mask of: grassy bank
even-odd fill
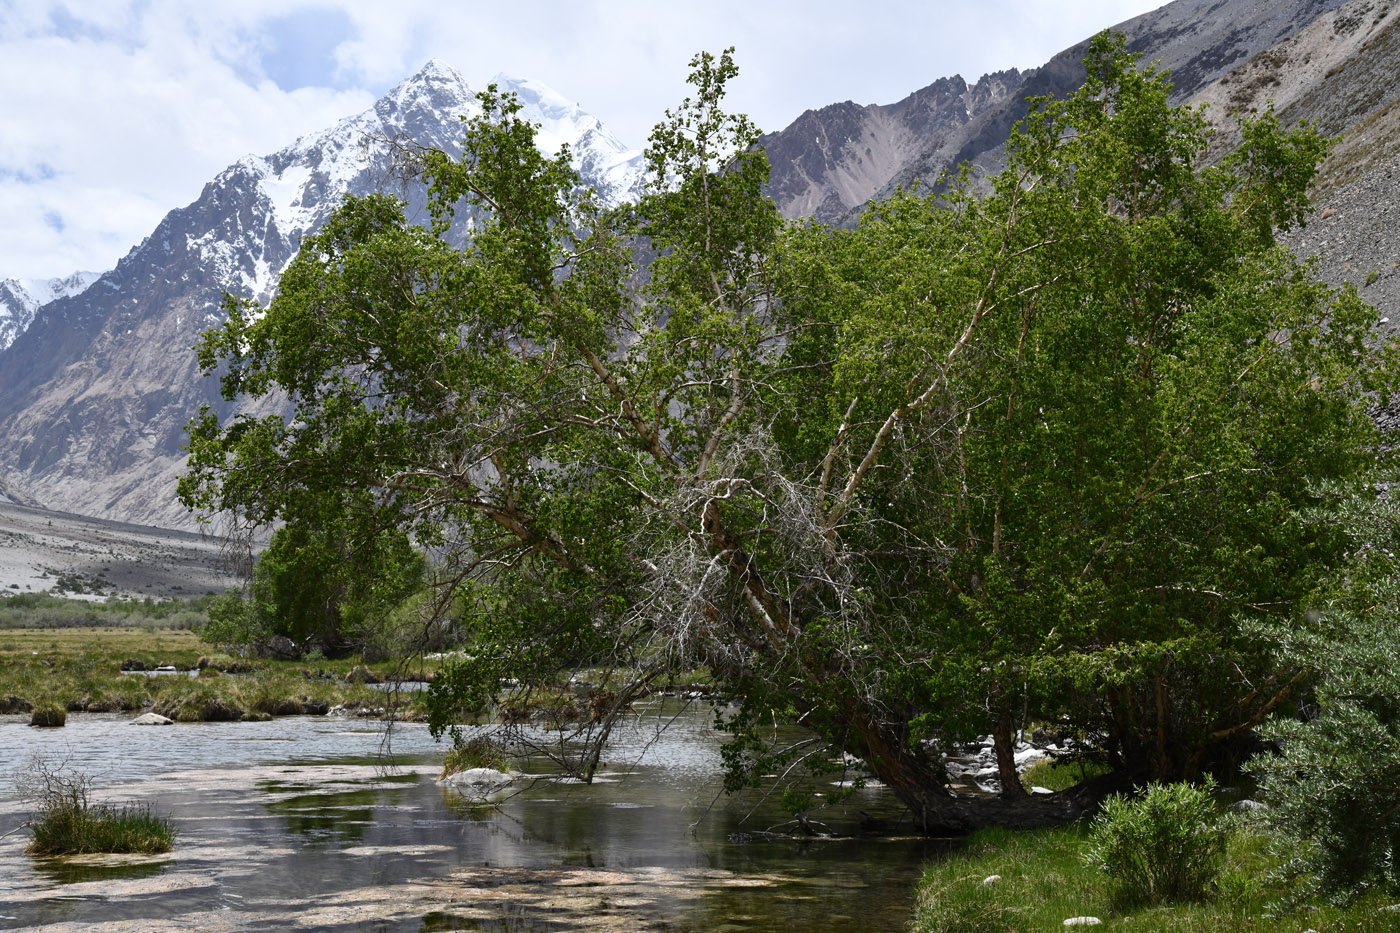
[[[1099,930],[1131,930],[1173,933],[1226,933],[1230,931],[1277,931],[1281,933],[1376,933],[1400,930],[1400,911],[1386,910],[1398,900],[1375,893],[1344,909],[1322,903],[1283,913],[1273,906],[1286,900],[1291,892],[1272,876],[1277,861],[1269,854],[1266,840],[1247,827],[1237,827],[1229,837],[1224,868],[1212,897],[1201,903],[1118,910],[1108,878],[1083,863],[1088,831],[1080,825],[1059,828],[1024,832],[988,830],[973,835],[956,855],[927,867],[917,894],[915,933],[1015,933],[1066,929],[1064,920],[1076,917],[1095,917],[1103,920]]]
[[[396,716],[419,719],[423,714],[415,695],[395,697],[347,678],[360,662],[355,658],[314,662],[248,661],[215,652],[188,629],[105,626],[0,630],[0,712],[16,715],[52,705],[71,712],[133,712],[149,708],[178,721],[226,721],[298,714],[320,714],[335,706],[376,711],[397,703]],[[204,666],[194,678],[183,673],[158,676],[124,673],[122,667],[133,665],[148,669],[170,665],[185,673]],[[368,666],[376,678],[387,679],[396,673],[393,663]]]

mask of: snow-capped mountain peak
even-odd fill
[[[492,81],[501,91],[515,94],[521,105],[521,116],[538,126],[536,140],[541,150],[553,156],[567,143],[574,163],[586,180],[592,183],[606,202],[615,204],[634,199],[640,194],[647,164],[641,150],[628,148],[609,131],[600,120],[542,82],[514,77],[501,72]]]
[[[474,90],[459,72],[435,58],[380,98],[371,108],[318,133],[308,134],[275,154],[245,157],[218,175],[205,194],[231,203],[219,212],[222,223],[185,235],[188,247],[198,251],[204,265],[225,290],[265,303],[271,298],[277,280],[305,236],[319,227],[348,193],[363,194],[381,189],[410,199],[410,216],[426,216],[421,196],[409,193],[396,181],[394,147],[403,143],[460,154],[462,133],[459,118],[481,113]],[[601,121],[540,82],[503,76],[496,80],[502,91],[516,93],[522,106],[522,117],[539,126],[538,145],[552,155],[567,143],[576,168],[607,202],[618,203],[638,195],[645,166],[640,151],[628,149],[604,128]]]

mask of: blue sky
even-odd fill
[[[190,203],[214,174],[247,153],[266,154],[361,109],[434,56],[452,65],[478,86],[499,72],[541,80],[596,115],[626,144],[642,146],[651,124],[684,95],[687,63],[693,52],[734,46],[741,71],[730,101],[766,130],[781,129],[806,109],[848,99],[863,103],[890,103],[942,76],[958,73],[971,80],[989,71],[1033,67],[1090,34],[1161,5],[1159,0],[1009,0],[842,3],[776,0],[646,0],[517,0],[512,4],[433,0],[75,0],[0,0],[0,235],[0,277],[44,277],[109,268],[174,208]]]

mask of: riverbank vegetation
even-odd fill
[[[1086,861],[1091,836],[1084,823],[1019,832],[991,828],[974,833],[956,855],[928,864],[916,893],[913,933],[1021,933],[1065,929],[1065,919],[1094,916],[1103,922],[1099,930],[1134,930],[1158,933],[1305,933],[1309,930],[1354,933],[1389,933],[1397,928],[1396,895],[1377,888],[1344,905],[1319,897],[1308,903],[1301,898],[1306,893],[1282,871],[1285,859],[1275,852],[1264,827],[1238,821],[1227,830],[1222,864],[1214,886],[1203,899],[1154,905],[1122,905],[1111,879]]]
[[[126,599],[86,600],[45,593],[4,594],[0,591],[0,640],[9,630],[24,629],[98,628],[102,627],[125,628],[133,631],[180,630],[188,631],[201,628],[208,622],[208,608],[214,597],[190,599]]]
[[[190,630],[106,626],[99,628],[10,629],[0,632],[0,714],[31,715],[42,709],[71,712],[113,713],[152,710],[179,721],[224,721],[284,715],[323,714],[336,706],[353,714],[421,719],[426,716],[420,693],[378,689],[365,682],[410,681],[435,675],[436,662],[427,661],[411,666],[389,660],[365,667],[358,658],[297,660],[245,659],[217,652]]]

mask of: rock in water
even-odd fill
[[[459,792],[466,798],[484,801],[511,785],[515,780],[512,775],[490,768],[471,768],[449,775],[438,782],[440,786],[448,787]]]
[[[129,725],[160,725],[164,726],[173,725],[173,720],[159,714],[152,712],[148,712],[130,721]]]

